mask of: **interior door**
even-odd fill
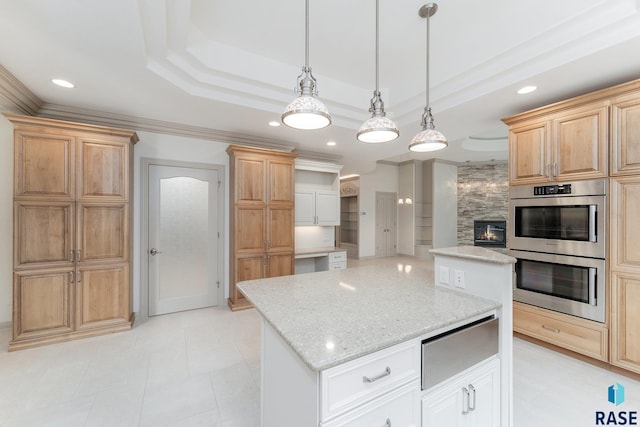
[[[376,257],[384,257],[395,256],[397,252],[397,228],[396,224],[397,220],[396,193],[386,193],[376,192]]]
[[[149,272],[149,316],[218,305],[218,288],[221,281],[221,267],[218,240],[222,232],[219,228],[218,213],[218,196],[220,179],[218,170],[171,166],[151,165],[149,166],[148,217],[148,245],[147,249]]]

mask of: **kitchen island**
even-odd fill
[[[424,412],[424,398],[430,390],[421,390],[421,341],[490,316],[501,318],[512,314],[503,312],[503,302],[435,285],[433,267],[428,261],[411,259],[411,264],[392,266],[385,264],[340,270],[241,282],[237,286],[263,316],[262,365],[262,426],[352,426],[379,425],[408,426],[421,424],[421,404]],[[508,421],[509,407],[501,408],[499,397],[496,409],[491,412],[496,425],[508,425]],[[481,261],[502,269],[511,268],[511,258],[500,254],[500,260]],[[510,356],[501,348],[495,358],[510,366]],[[510,283],[494,283],[485,276],[485,281],[489,287],[509,287]],[[469,269],[465,271],[468,283],[473,281],[473,272]],[[495,252],[487,251],[487,260],[494,257]]]

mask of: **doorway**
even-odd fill
[[[143,191],[143,203],[141,253],[142,251],[141,270],[147,273],[142,283],[141,308],[148,316],[152,316],[193,309],[217,306],[224,299],[223,288],[223,215],[224,193],[223,184],[224,170],[223,166],[146,159],[142,159]]]
[[[375,219],[376,227],[376,257],[388,257],[397,255],[397,218],[396,193],[376,192],[376,215]]]

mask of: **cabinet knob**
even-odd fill
[[[159,251],[155,248],[153,248],[149,251],[150,255],[155,256],[158,254],[162,254],[164,252]]]

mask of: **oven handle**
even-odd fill
[[[589,205],[589,241],[594,243],[597,242],[596,226],[597,216],[597,205]]]
[[[597,268],[589,268],[589,283],[588,281],[589,289],[589,304],[597,307],[597,295],[596,297],[597,287],[596,283],[597,277]]]

